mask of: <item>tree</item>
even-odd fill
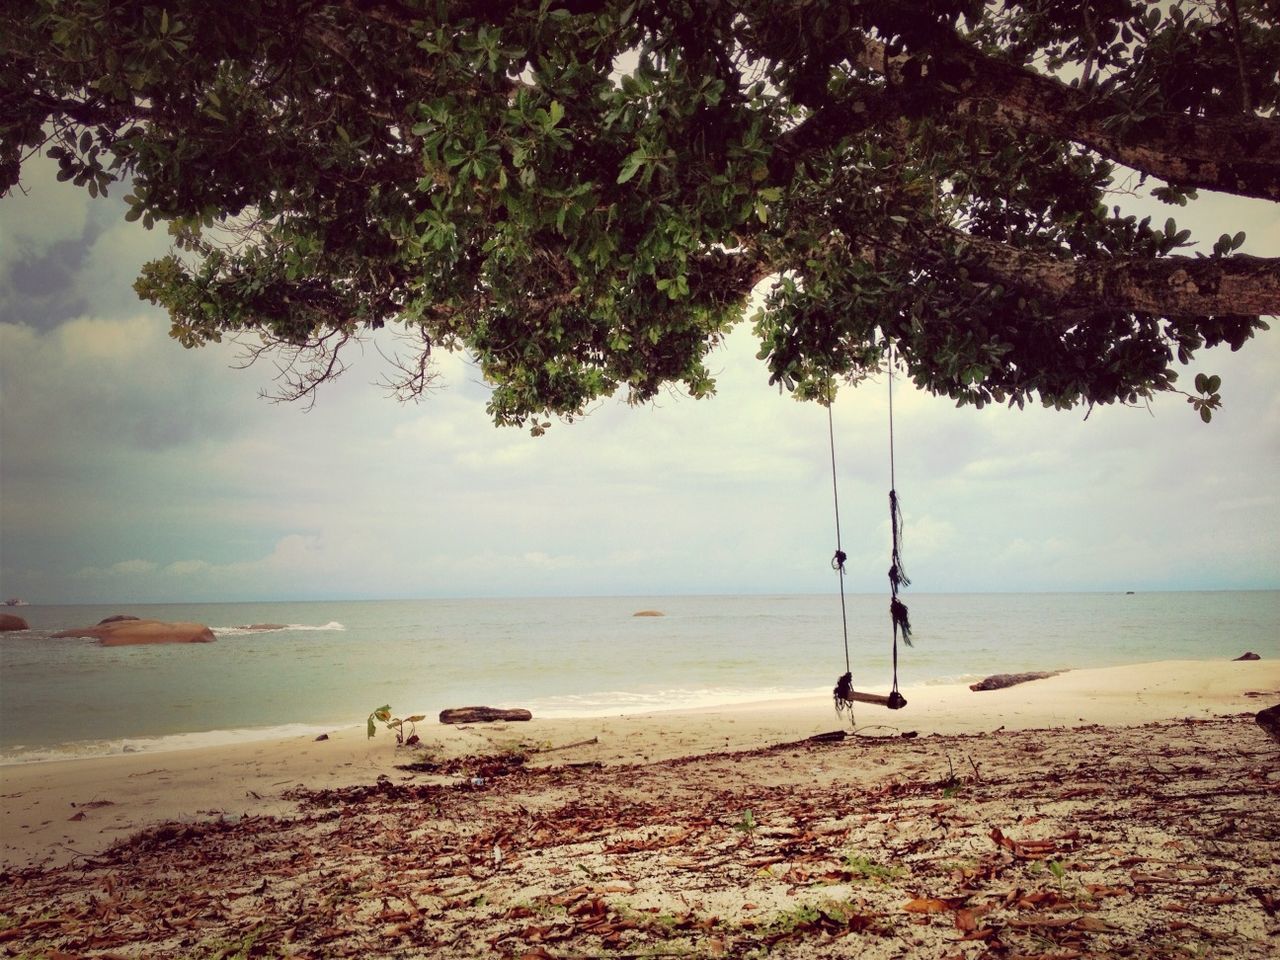
[[[189,0],[27,0],[0,13],[0,188],[15,188],[24,158],[41,150],[92,195],[124,183],[130,219],[169,224],[175,254],[146,266],[135,289],[170,312],[173,336],[187,347],[251,332],[291,362],[284,391],[302,397],[342,370],[342,346],[388,324],[415,338],[396,386],[407,396],[428,388],[434,349],[468,351],[493,387],[490,411],[497,423],[545,426],[619,390],[638,403],[672,382],[701,397],[713,390],[705,355],[746,312],[753,289],[765,291],[754,321],[772,382],[817,399],[879,368],[891,346],[918,385],[962,403],[1129,404],[1178,387],[1176,368],[1206,346],[1239,347],[1280,310],[1280,262],[1238,254],[1244,234],[1223,233],[1210,255],[1184,256],[1190,231],[1124,214],[1108,192],[1144,189],[1175,205],[1206,189],[1280,202],[1280,5],[1274,0],[1004,0],[628,0],[246,0],[228,5]],[[1218,379],[1201,375],[1189,397],[1207,421],[1218,402]]]

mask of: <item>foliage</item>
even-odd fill
[[[1177,387],[1177,370],[1205,346],[1241,346],[1280,305],[1277,264],[1238,253],[1244,235],[1224,232],[1208,257],[1181,256],[1190,232],[1125,215],[1108,194],[1137,179],[1165,202],[1184,205],[1200,188],[1280,200],[1279,32],[1276,0],[1233,0],[1227,3],[1043,0],[700,0],[544,0],[534,2],[262,0],[217,5],[190,0],[31,0],[0,12],[0,190],[18,183],[22,159],[39,149],[59,163],[60,175],[96,195],[122,183],[130,220],[168,225],[176,251],[145,267],[135,289],[172,314],[172,335],[186,347],[253,333],[287,365],[283,393],[302,397],[342,370],[343,347],[391,324],[411,339],[393,386],[409,397],[429,388],[433,350],[464,351],[494,388],[488,408],[496,422],[545,430],[552,415],[572,419],[607,394],[645,402],[670,383],[701,397],[714,390],[706,355],[747,312],[750,292],[768,279],[754,323],[771,380],[802,397],[829,398],[838,378],[853,382],[881,367],[891,343],[917,385],[963,404],[1134,402]],[[1205,382],[1189,397],[1207,421],[1218,396]]]
[[[383,723],[388,729],[396,731],[396,746],[411,746],[417,744],[420,739],[416,733],[416,723],[425,719],[425,715],[414,715],[404,718],[392,718],[390,705],[383,705],[371,712],[367,720],[367,738],[372,738],[376,735],[377,723]],[[410,727],[407,733],[405,729],[406,724]]]

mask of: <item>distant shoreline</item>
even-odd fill
[[[339,730],[364,730],[363,725],[344,719],[331,723],[292,723],[262,727],[250,727],[178,733],[152,737],[133,737],[112,741],[87,740],[28,749],[18,754],[0,754],[0,777],[7,770],[33,764],[69,763],[139,756],[153,756],[308,738]],[[809,712],[832,701],[826,687],[799,694],[791,693],[763,696],[742,693],[734,698],[702,704],[655,708],[639,704],[579,712],[534,710],[536,721],[567,725],[640,717],[675,717],[713,712],[760,712],[783,708]],[[965,702],[970,683],[983,679],[983,675],[976,674],[923,681],[903,687],[910,705],[917,702]],[[909,711],[889,717],[895,720],[912,716]],[[1091,669],[1124,670],[1127,665]],[[1196,663],[1221,663],[1207,659]],[[1140,668],[1146,664],[1132,664],[1127,667]],[[972,701],[972,706],[981,707],[981,701]],[[874,708],[862,707],[869,714]]]
[[[362,726],[332,728],[324,742],[311,735],[183,750],[9,765],[0,768],[4,796],[0,800],[0,860],[7,864],[58,863],[100,849],[138,829],[167,820],[199,820],[209,816],[288,815],[295,807],[281,795],[293,785],[313,789],[374,782],[379,776],[404,777],[395,767],[410,755],[396,749],[389,730],[367,740]],[[857,724],[884,735],[983,734],[998,730],[1070,728],[1085,725],[1124,727],[1173,718],[1204,718],[1253,712],[1280,701],[1280,660],[1238,661],[1164,661],[1075,671],[1001,690],[975,693],[963,685],[920,687],[908,691],[909,707],[899,712],[859,706]],[[417,726],[424,741],[440,757],[508,750],[521,743],[555,746],[593,740],[591,745],[547,757],[554,761],[626,764],[753,748],[798,740],[842,726],[827,696],[599,718],[557,719],[456,728],[439,725],[430,718]]]
[[[636,604],[652,603],[659,606],[666,599],[787,598],[833,597],[829,591],[813,590],[809,591],[779,592],[765,591],[738,593],[535,594],[525,595],[516,594],[465,596],[284,598],[264,599],[184,599],[125,602],[94,600],[44,600],[26,601],[18,605],[25,608],[58,607],[102,608],[125,612],[130,608],[212,606],[297,605],[401,603],[503,602],[613,600]],[[1116,596],[1153,594],[1248,593],[1280,592],[1280,583],[1272,586],[1119,587],[1069,590],[930,590],[913,586],[909,595],[945,597],[978,596],[1076,596],[1087,595]],[[845,595],[855,597],[881,597],[885,591],[878,586],[865,589],[847,589]]]

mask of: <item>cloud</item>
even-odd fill
[[[114,563],[107,567],[85,567],[76,572],[75,577],[82,579],[95,579],[133,577],[153,573],[157,568],[157,564],[149,560],[137,559],[131,559]]]
[[[720,389],[709,402],[668,395],[644,408],[607,400],[574,425],[556,424],[543,439],[493,427],[484,411],[487,389],[463,356],[441,358],[441,388],[416,407],[395,404],[376,387],[382,360],[369,348],[343,379],[324,388],[312,413],[257,400],[270,370],[229,370],[237,350],[226,345],[185,352],[167,337],[168,320],[128,290],[141,263],[163,249],[165,237],[122,222],[116,199],[94,207],[73,188],[37,182],[43,197],[5,199],[0,237],[0,296],[17,284],[28,305],[45,296],[57,325],[31,322],[0,301],[0,537],[5,545],[0,594],[55,601],[710,592],[820,592],[834,588],[829,564],[835,538],[826,410],[794,402],[772,389],[745,324],[710,357]],[[1275,586],[1280,568],[1280,502],[1272,489],[1280,467],[1280,336],[1273,331],[1234,353],[1207,351],[1192,370],[1222,374],[1225,406],[1206,427],[1179,397],[1164,397],[1147,409],[1099,408],[1087,419],[1082,411],[964,409],[895,380],[896,483],[906,512],[905,557],[916,591],[1135,588],[1196,585]],[[888,561],[888,382],[882,378],[842,392],[833,409],[843,545],[849,555],[849,589],[883,591]],[[1277,218],[1238,222],[1256,254],[1275,253]]]
[[[5,441],[26,453],[21,462],[42,463],[47,456],[74,453],[84,457],[125,449],[162,450],[237,431],[242,423],[233,404],[212,402],[214,391],[229,381],[226,350],[214,349],[204,353],[180,350],[167,336],[167,324],[154,314],[138,314],[125,318],[78,317],[48,332],[20,324],[0,323],[0,395],[5,410]]]
[[[109,201],[88,205],[78,189],[65,184],[47,184],[49,164],[35,165],[31,195],[16,194],[5,199],[4,217],[0,222],[0,321],[49,329],[89,311],[98,297],[94,291],[119,289],[118,274],[113,274],[111,283],[102,284],[103,276],[94,276],[89,268],[93,260],[106,257],[116,269],[122,265],[136,273],[138,263],[130,256],[137,239],[133,239],[122,248],[117,237],[115,243],[103,241],[114,220],[121,218],[124,209]],[[39,196],[47,199],[36,207],[32,199]]]
[[[90,226],[93,213],[97,208],[89,202],[85,192],[71,184],[57,181],[58,164],[41,159],[23,165],[21,186],[4,197],[3,217],[0,221],[0,268],[30,257],[39,257],[55,244],[83,238]]]

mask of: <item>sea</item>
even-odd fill
[[[543,718],[602,716],[830,694],[848,659],[858,689],[887,692],[892,674],[893,640],[885,595],[838,596],[749,596],[386,600],[101,606],[25,606],[7,610],[30,623],[28,631],[0,633],[0,765],[154,751],[326,732],[364,723],[370,712],[386,703],[398,717],[469,705],[524,707]],[[994,673],[1106,666],[1171,659],[1222,660],[1252,651],[1267,659],[1280,657],[1280,591],[1119,593],[909,594],[913,646],[899,645],[899,683],[909,700],[913,687],[973,681]],[[213,628],[215,643],[105,647],[90,639],[52,639],[49,634],[123,613],[149,619],[202,622]]]

